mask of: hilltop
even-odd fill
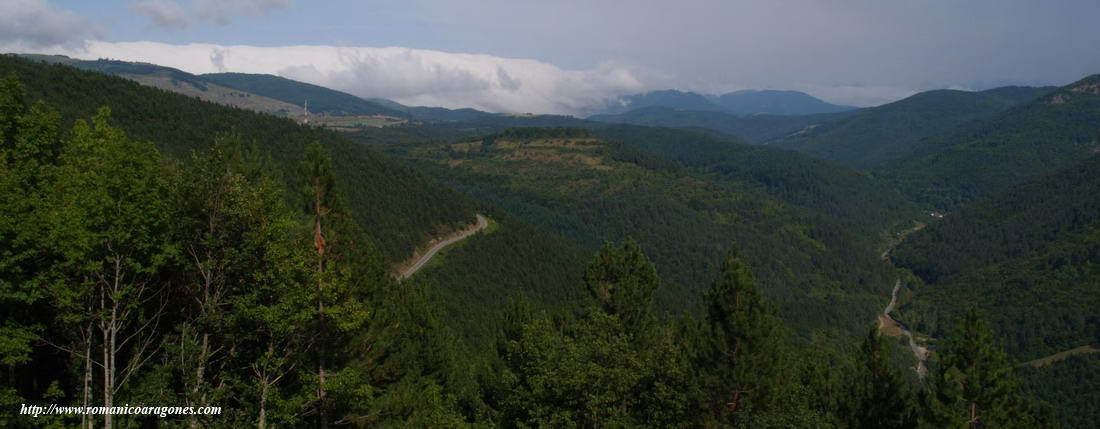
[[[842,112],[857,109],[856,107],[832,104],[798,91],[764,90],[744,90],[723,94],[713,98],[713,102],[723,107],[727,112],[743,116],[762,114],[787,116]]]

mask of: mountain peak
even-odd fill
[[[855,109],[855,107],[835,105],[821,100],[802,92],[789,90],[742,90],[717,96],[714,101],[721,106],[728,112],[740,115],[766,114],[779,115],[800,115],[841,112]]]

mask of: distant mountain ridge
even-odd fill
[[[227,87],[275,99],[304,108],[304,104],[308,99],[311,111],[340,116],[373,115],[384,115],[400,117],[406,116],[406,112],[395,109],[342,92],[319,86],[268,74],[224,73],[198,75],[199,78]]]
[[[720,95],[712,100],[729,112],[738,115],[768,114],[773,115],[804,115],[841,112],[858,109],[857,107],[832,104],[799,91],[779,90],[744,90]]]
[[[620,102],[601,114],[620,114],[639,109],[659,107],[685,111],[720,112],[741,116],[764,114],[782,116],[790,116],[840,112],[857,109],[856,107],[835,105],[797,91],[765,90],[744,90],[713,96],[677,90],[661,90],[631,95],[621,98]]]
[[[976,92],[952,90],[937,90],[922,92],[889,104],[854,111],[810,129],[784,137],[772,143],[817,157],[837,162],[859,170],[867,170],[881,167],[889,162],[914,155],[921,141],[950,131],[968,122],[990,118],[1016,105],[1029,101],[1053,90],[1049,88],[1006,87]]]
[[[619,114],[589,115],[588,120],[598,122],[674,128],[701,128],[741,138],[750,143],[761,144],[776,140],[814,128],[829,121],[842,116],[852,114],[852,112],[842,112],[795,116],[764,115],[740,116],[722,111],[708,111],[678,110],[671,107],[654,107],[642,108]]]

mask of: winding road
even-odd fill
[[[898,328],[902,334],[908,337],[909,344],[918,362],[915,369],[919,378],[924,378],[927,373],[926,361],[927,349],[917,344],[912,334],[905,325],[893,319],[890,315],[896,304],[897,294],[902,284],[899,279],[893,288],[891,301],[884,310],[883,314],[884,318]]]
[[[418,259],[398,276],[398,280],[403,280],[414,274],[442,249],[447,246],[466,238],[482,230],[488,226],[488,222],[486,218],[480,214],[476,214],[477,224],[474,228],[468,229],[452,237],[435,244]]]

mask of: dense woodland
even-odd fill
[[[904,213],[904,201],[881,192],[879,200],[868,198],[874,186],[861,175],[840,176],[833,167],[788,151],[759,148],[701,134],[670,130],[653,130],[637,127],[599,129],[561,128],[518,128],[453,143],[404,144],[401,156],[416,161],[427,172],[486,204],[559,234],[595,252],[604,241],[634,238],[650,257],[669,285],[657,294],[661,307],[680,312],[689,310],[732,244],[744,250],[768,295],[790,319],[798,336],[807,337],[819,329],[824,335],[858,337],[867,316],[882,306],[894,279],[894,270],[876,259],[879,234],[890,223],[887,213]],[[776,181],[783,156],[790,158],[785,165],[805,168]],[[799,190],[798,180],[815,181],[814,191]],[[695,160],[669,157],[679,153],[700,153]],[[837,183],[811,179],[832,174]],[[494,278],[480,278],[476,283],[492,283]]]
[[[0,290],[0,427],[867,427],[1095,427],[1096,356],[1076,356],[1041,368],[1018,363],[1095,337],[1096,316],[1087,299],[1056,314],[1016,307],[1034,293],[1057,291],[1049,306],[1072,301],[1074,291],[1095,300],[1096,214],[1089,194],[1094,163],[1060,163],[1031,181],[1032,192],[1002,195],[965,208],[907,238],[887,262],[878,258],[885,242],[920,213],[911,189],[786,150],[745,145],[736,139],[695,131],[600,125],[563,117],[482,117],[466,122],[367,130],[345,137],[285,120],[210,104],[96,73],[2,56],[0,66]],[[917,379],[907,345],[881,335],[873,324],[899,275],[908,291],[899,318],[936,341],[927,378]],[[20,404],[221,406],[220,416],[22,416],[13,412]],[[446,250],[421,273],[399,284],[390,269],[429,239],[470,223],[477,212],[493,219],[490,228]],[[942,249],[961,255],[939,266],[930,256]],[[977,242],[999,249],[967,259]],[[1064,205],[1049,218],[1028,207]],[[989,217],[1021,208],[1021,217]],[[1078,183],[1079,194],[1055,191]]]
[[[926,91],[893,103],[852,112],[832,121],[819,121],[816,126],[777,140],[775,144],[843,164],[859,170],[873,170],[887,163],[912,156],[923,141],[965,124],[978,123],[1022,103],[1030,101],[1054,90],[1050,88],[1007,87],[978,92],[951,90]]]

